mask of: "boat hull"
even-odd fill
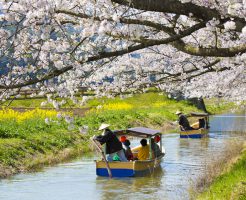
[[[201,128],[203,129],[193,130],[181,131],[180,134],[180,138],[201,138],[207,136],[208,132],[208,129],[205,129]]]
[[[160,164],[161,160],[164,155],[163,155],[158,158],[153,160],[141,161],[136,160],[138,161],[121,162],[117,161],[113,162],[109,162],[109,166],[111,170],[112,176],[113,177],[128,177],[143,176],[147,174],[152,173],[154,169],[160,166]],[[108,173],[105,162],[103,161],[96,161],[96,174],[99,176],[109,177]]]

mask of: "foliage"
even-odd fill
[[[229,101],[223,100],[225,99],[217,98],[218,99],[212,98],[214,99],[206,99],[205,102],[206,107],[208,111],[212,114],[216,114],[228,112],[230,109],[233,112],[239,110],[240,110],[246,106],[246,102],[244,101],[237,103]]]
[[[173,95],[180,93],[187,97],[207,97],[222,96],[236,100],[245,100],[246,89],[245,84],[246,31],[245,10],[245,1],[219,0],[152,0],[125,0],[62,0],[0,0],[1,9],[0,22],[0,44],[1,48],[0,55],[1,70],[0,85],[1,92],[0,99],[5,100],[12,96],[19,96],[20,90],[36,88],[40,91],[38,95],[43,95],[51,92],[62,98],[70,98],[76,103],[76,93],[81,87],[95,90],[98,96],[108,96],[126,92],[130,93],[143,92],[150,87],[156,87]]]
[[[89,127],[90,134],[95,134],[95,132],[101,123],[108,123],[112,125],[111,128],[114,129],[125,129],[134,126],[139,126],[139,125],[147,127],[160,128],[166,124],[176,120],[177,116],[175,114],[176,110],[181,110],[186,113],[193,111],[198,111],[195,107],[190,105],[185,101],[178,101],[170,99],[165,95],[152,92],[148,93],[135,95],[132,97],[125,98],[123,99],[119,97],[112,99],[101,98],[88,101],[88,105],[95,107],[88,112],[87,111],[86,117],[82,118],[77,118],[76,122],[79,127],[85,125]]]
[[[20,99],[22,100],[17,99],[13,100],[14,101],[9,100],[2,102],[1,101],[1,106],[4,107],[24,107],[26,108],[31,107],[33,108],[40,107],[41,103],[47,99],[42,98],[44,99]]]
[[[11,166],[16,169],[23,169],[23,165],[31,166],[33,158],[37,158],[37,162],[43,162],[39,156],[44,157],[48,154],[52,154],[54,158],[56,153],[67,148],[72,148],[81,145],[84,151],[89,149],[89,137],[102,133],[97,129],[101,123],[110,123],[112,129],[125,129],[134,126],[142,126],[160,129],[165,133],[165,128],[168,124],[170,130],[178,127],[171,124],[178,117],[174,114],[177,110],[181,110],[185,113],[198,110],[196,108],[185,101],[177,101],[169,98],[162,93],[152,92],[140,94],[128,97],[117,97],[113,99],[106,97],[89,100],[87,106],[92,108],[83,117],[73,116],[69,113],[59,113],[54,110],[44,110],[38,109],[21,113],[10,109],[6,109],[0,110],[0,177],[2,165],[10,167]],[[44,119],[49,119],[48,121]]]
[[[47,102],[47,98],[43,97],[42,98],[38,98],[20,99],[15,99],[14,101],[10,100],[9,100],[2,102],[1,103],[2,107],[6,107],[23,108],[54,108],[53,103],[52,101]],[[64,98],[64,104],[60,105],[59,104],[59,108],[65,108],[78,107],[82,107],[77,104],[73,103],[71,99]],[[63,100],[61,98],[55,98],[55,101],[60,102]],[[77,98],[77,100],[81,100],[81,98]]]
[[[54,153],[69,147],[75,146],[79,143],[83,142],[82,136],[76,132],[72,131],[68,131],[67,127],[68,127],[67,123],[62,120],[57,118],[57,111],[51,110],[44,110],[36,109],[31,111],[27,111],[22,113],[8,109],[6,110],[1,110],[0,121],[0,161],[1,165],[6,166],[10,166],[14,168],[21,168],[24,160],[28,159],[30,160],[40,154],[45,155],[52,151]],[[49,119],[49,123],[44,119]]]

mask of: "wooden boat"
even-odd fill
[[[194,130],[180,131],[180,138],[200,138],[205,137],[208,133],[208,129],[200,128],[202,129]]]
[[[197,122],[191,125],[192,128],[194,128],[194,130],[181,130],[180,133],[180,138],[201,138],[207,136],[207,135],[209,131],[209,115],[206,113],[195,113],[193,112],[189,114],[188,117],[192,117],[199,118],[199,122]],[[202,125],[201,123],[202,121]]]
[[[105,162],[105,160],[99,160],[95,161],[96,163],[96,174],[99,176],[109,177],[109,170],[110,169],[113,178],[114,177],[127,177],[144,176],[145,174],[152,173],[154,169],[160,166],[161,159],[164,157],[165,153],[163,151],[160,156],[156,158],[154,158],[152,154],[151,145],[148,146],[150,146],[150,158],[151,159],[142,161],[140,160],[136,160],[125,162],[116,161],[110,162]],[[115,131],[116,135],[120,136],[123,135],[137,137],[141,138],[145,138],[149,140],[149,144],[151,139],[158,135],[160,136],[160,149],[162,149],[162,142],[161,133],[157,130],[141,127],[134,127],[136,128],[132,128],[125,130]],[[108,170],[107,166],[107,164],[109,168]]]

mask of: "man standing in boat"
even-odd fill
[[[116,135],[108,128],[111,125],[107,124],[101,124],[101,125],[98,130],[103,130],[103,131],[102,135],[98,136],[94,136],[93,138],[99,142],[102,145],[106,143],[106,154],[108,154],[107,159],[109,162],[113,161],[113,158],[116,153],[119,157],[121,161],[126,162],[128,161],[126,157],[123,149],[122,144],[118,139]]]
[[[193,130],[195,129],[191,127],[187,118],[181,111],[178,111],[174,114],[178,115],[179,119],[178,118],[178,122],[180,126],[181,131],[189,130]]]

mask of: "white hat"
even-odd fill
[[[105,123],[101,124],[101,125],[98,130],[102,130],[110,126],[109,124],[103,124]]]
[[[176,111],[176,113],[174,114],[178,115],[182,113],[181,111]]]

